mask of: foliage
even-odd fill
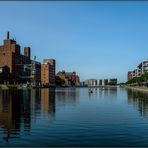
[[[146,82],[147,84],[148,76],[148,72],[146,72],[139,77],[135,77],[126,82],[126,84],[131,84],[135,83],[140,84],[142,82]]]
[[[108,85],[116,85],[116,82],[109,82]]]
[[[65,83],[65,81],[58,76],[55,77],[55,82],[57,86],[63,86]]]

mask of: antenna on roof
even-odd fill
[[[14,37],[13,40],[16,41],[16,37]]]
[[[33,58],[34,62],[36,60],[36,56],[34,56]]]

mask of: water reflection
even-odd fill
[[[106,96],[112,98],[116,98],[117,96],[117,87],[100,87],[99,90],[99,97],[101,97],[101,98]]]
[[[3,137],[7,142],[9,139],[10,138],[14,138],[19,137],[19,133],[22,127],[23,132],[24,130],[24,133],[28,133],[30,130],[30,124],[31,120],[30,115],[31,114],[30,109],[30,99],[29,97],[30,93],[28,92],[21,93],[18,91],[10,91],[6,90],[4,91],[0,91],[0,126],[5,129],[4,133],[4,137]],[[23,126],[21,126],[21,123],[23,123]]]
[[[55,113],[55,90],[51,89],[41,89],[41,111],[44,115],[52,117],[54,117]]]
[[[134,106],[138,108],[139,111],[142,116],[148,119],[148,93],[146,92],[137,91],[130,89],[127,90],[128,96],[128,103],[131,104],[131,103],[135,105]]]
[[[3,139],[7,141],[9,141],[9,139],[16,138],[20,138],[21,134],[28,135],[30,134],[31,126],[31,119],[32,121],[34,117],[36,117],[40,115],[45,115],[48,117],[53,117],[55,112],[55,90],[47,89],[38,90],[35,89],[31,90],[24,90],[10,91],[6,90],[0,91],[0,128],[4,129],[3,132]]]
[[[57,89],[56,92],[56,98],[58,103],[64,105],[69,105],[67,104],[74,105],[75,105],[79,98],[79,89],[77,88],[65,88],[67,89],[63,88],[59,88],[61,89]]]

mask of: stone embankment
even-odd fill
[[[18,86],[16,85],[12,85],[8,84],[10,85],[0,84],[0,89],[4,90],[13,89],[17,89]]]
[[[131,86],[125,85],[122,87],[129,89],[131,89],[137,91],[141,91],[148,92],[148,87],[144,86]]]
[[[6,90],[10,89],[6,86],[8,85],[1,84],[0,87],[0,89]]]

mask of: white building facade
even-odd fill
[[[145,60],[141,62],[137,67],[137,68],[132,71],[132,77],[130,78],[139,77],[146,72],[148,72],[148,60]]]
[[[110,85],[116,85],[117,83],[117,78],[113,78],[111,79],[90,79],[85,81],[85,85],[86,84],[91,87],[101,86]]]

